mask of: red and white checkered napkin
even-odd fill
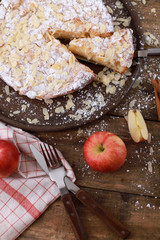
[[[0,240],[11,240],[15,239],[30,225],[41,215],[49,205],[59,197],[59,191],[55,183],[50,180],[48,176],[47,177],[34,158],[30,149],[29,144],[33,144],[36,148],[40,150],[39,144],[40,140],[34,136],[30,134],[25,132],[20,129],[8,126],[0,122],[0,139],[14,140],[18,147],[21,153],[21,157],[18,172],[7,178],[0,179]],[[70,166],[67,162],[63,157],[61,153],[59,152],[68,176],[72,181],[76,180],[74,174]]]

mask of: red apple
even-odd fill
[[[18,165],[19,157],[19,153],[17,147],[10,141],[4,140],[0,140],[0,178],[8,177],[9,176],[17,169]]]
[[[125,145],[121,138],[120,138],[116,135],[110,132],[100,131],[102,132],[97,132],[91,135],[86,141],[84,145],[83,150],[84,157],[89,166],[96,171],[103,172],[112,172],[116,170],[122,166],[125,161],[127,154],[127,150]]]

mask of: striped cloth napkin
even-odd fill
[[[7,178],[0,179],[0,240],[14,240],[42,214],[52,202],[54,202],[60,195],[59,191],[56,184],[49,179],[42,170],[35,159],[30,149],[29,144],[33,144],[36,148],[40,150],[40,145],[39,147],[40,140],[34,136],[20,129],[5,125],[5,124],[0,122],[0,139],[6,139],[15,142],[21,152],[18,170],[14,174]],[[73,172],[70,166],[64,158],[60,152],[59,153],[63,164],[66,169],[67,176],[73,181],[75,181],[75,177]]]

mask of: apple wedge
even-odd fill
[[[146,124],[142,115],[139,110],[129,110],[128,115],[128,125],[129,131],[133,140],[137,143],[139,142],[146,141],[148,138],[148,130]]]

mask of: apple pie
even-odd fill
[[[133,39],[132,34],[132,30],[130,29],[123,29],[116,32],[110,37],[103,38],[99,37],[89,38],[81,38],[72,40],[69,45],[69,51],[70,49],[73,53],[86,58],[86,59],[91,60],[97,63],[105,66],[114,70],[118,72],[123,73],[131,66],[134,53]]]
[[[84,87],[96,78],[95,74],[87,67],[79,63],[71,52],[55,38],[63,38],[70,39],[89,36],[108,36],[112,34],[113,30],[113,26],[112,19],[105,6],[102,0],[42,0],[2,0],[0,4],[0,76],[5,82],[21,94],[26,95],[30,98],[44,99],[58,97],[78,90]]]

